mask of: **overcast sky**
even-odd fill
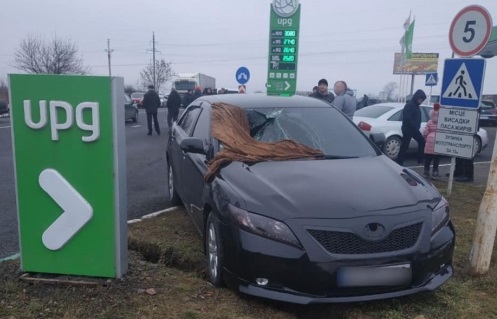
[[[113,75],[124,77],[126,84],[136,84],[140,71],[152,60],[152,31],[155,31],[158,53],[157,58],[172,62],[174,72],[200,72],[216,77],[218,87],[236,88],[235,72],[238,67],[245,66],[252,72],[247,91],[264,90],[267,74],[270,0],[212,0],[164,1],[96,0],[73,1],[63,0],[3,0],[0,15],[0,29],[3,35],[0,44],[0,79],[7,79],[7,74],[19,72],[12,66],[14,53],[22,39],[31,33],[50,37],[55,34],[60,37],[70,38],[78,45],[86,64],[90,66],[93,75],[108,75],[106,40],[111,39]],[[407,1],[392,0],[356,1],[301,0],[302,8],[300,46],[297,89],[310,90],[320,78],[327,78],[330,83],[343,79],[360,94],[367,93],[378,94],[386,83],[400,79],[392,74],[394,52],[400,52],[399,41],[403,34],[403,24],[411,10],[416,19],[412,52],[440,52],[439,73],[443,71],[443,60],[451,55],[448,37],[450,24],[456,13],[466,5],[473,4],[475,0],[425,0]],[[488,59],[484,93],[497,93],[497,58]],[[488,8],[497,25],[497,0],[478,0],[478,4]],[[424,88],[424,76],[416,76],[415,88]],[[439,86],[434,88],[434,93],[439,93]]]

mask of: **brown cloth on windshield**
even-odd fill
[[[321,150],[312,148],[291,140],[282,140],[276,143],[270,143],[258,141],[250,135],[250,128],[247,113],[243,108],[225,103],[214,103],[212,106],[212,136],[217,139],[223,144],[223,148],[208,164],[208,169],[204,178],[206,182],[211,182],[222,166],[230,163],[236,161],[247,163],[255,163],[265,161],[278,161],[308,158],[315,158],[323,155]]]

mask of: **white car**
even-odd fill
[[[381,148],[384,154],[394,160],[397,158],[402,141],[402,133],[401,129],[402,123],[402,113],[405,103],[383,103],[369,106],[356,111],[353,118],[353,122],[368,136],[375,133],[383,133],[386,139]],[[488,136],[486,130],[480,128],[477,134],[477,144],[475,149],[477,154],[487,147],[488,143]],[[421,105],[421,111],[422,121],[420,131],[422,132],[429,118],[429,113],[433,106],[429,105]],[[409,150],[417,150],[417,143],[413,138],[409,146]]]

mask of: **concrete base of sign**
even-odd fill
[[[103,286],[107,286],[112,280],[106,279],[87,277],[79,277],[62,275],[44,274],[39,274],[23,273],[19,278],[20,281],[28,283],[32,283],[52,285],[78,286],[93,287]]]

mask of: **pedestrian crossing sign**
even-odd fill
[[[471,59],[446,59],[445,61],[443,79],[442,84],[441,105],[448,107],[478,108],[480,104],[482,92],[484,75],[485,75],[485,65],[486,61],[483,59],[469,58]]]
[[[438,82],[438,73],[428,73],[427,75],[426,73],[426,77],[425,84],[427,86],[436,86]]]

